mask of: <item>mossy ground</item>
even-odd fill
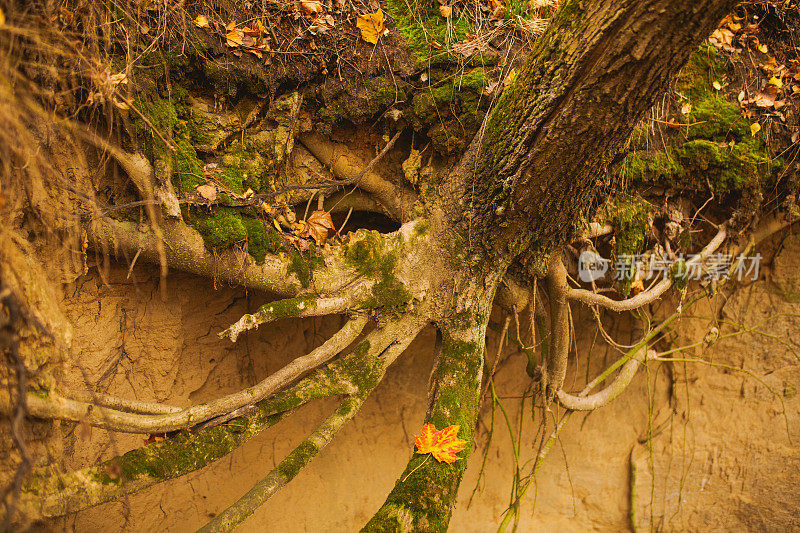
[[[714,82],[724,83],[729,72],[720,52],[712,45],[704,44],[694,53],[676,81],[675,90],[682,99],[681,108],[685,105],[689,112],[680,114],[681,120],[670,130],[665,131],[666,141],[657,149],[649,126],[638,127],[632,138],[633,152],[625,160],[621,168],[621,176],[632,183],[655,183],[682,190],[710,192],[724,194],[764,185],[782,164],[780,160],[771,158],[760,134],[752,135],[749,121],[744,117],[737,102],[729,100],[724,91],[714,88]]]
[[[233,195],[242,195],[249,189],[256,193],[265,191],[269,182],[266,175],[275,171],[285,143],[290,134],[287,127],[278,121],[278,127],[253,136],[234,140],[218,158],[219,162],[216,170],[210,173],[204,172],[204,164],[194,146],[200,136],[207,136],[206,124],[197,120],[187,100],[187,92],[175,82],[168,98],[156,92],[139,95],[134,104],[151,123],[152,127],[139,118],[132,120],[131,131],[140,151],[152,160],[162,158],[172,161],[172,181],[181,195],[193,195],[197,186],[210,182],[219,188],[219,206],[184,207],[183,215],[187,223],[197,229],[208,247],[221,249],[235,245],[247,245],[247,250],[256,261],[262,261],[267,253],[274,253],[281,248],[281,240],[276,231],[263,223],[254,207],[231,208]],[[154,129],[171,141],[175,149],[172,153],[155,134]],[[291,97],[276,100],[277,112],[287,113],[286,103]],[[280,144],[281,153],[276,150],[275,144]]]
[[[441,48],[448,41],[448,37],[453,42],[463,40],[471,30],[471,25],[464,17],[449,21],[439,13],[438,4],[421,0],[387,0],[386,7],[397,30],[406,37],[408,48],[416,58],[419,64],[423,66],[445,63],[457,63],[458,59],[449,52]]]

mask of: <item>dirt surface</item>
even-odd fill
[[[754,375],[700,364],[649,365],[619,400],[593,414],[574,416],[551,452],[521,511],[520,530],[619,531],[630,527],[631,488],[638,526],[645,530],[653,519],[658,530],[727,530],[790,531],[800,527],[795,498],[800,488],[800,400],[797,396],[800,305],[785,300],[776,281],[761,280],[744,287],[728,300],[717,299],[725,318],[761,332],[719,340],[704,351],[687,352],[718,365],[748,368]],[[126,279],[127,270],[116,267],[106,274],[107,286],[94,271],[74,284],[63,304],[75,327],[74,346],[87,377],[114,394],[186,405],[249,386],[324,340],[338,325],[337,319],[277,322],[249,334],[235,346],[214,334],[263,302],[266,297],[176,273],[169,277],[169,296],[164,303],[158,295],[157,272],[138,266],[134,272],[137,281]],[[238,531],[353,531],[365,523],[383,501],[407,461],[415,432],[423,421],[434,334],[430,330],[417,339],[393,368],[360,414],[294,481],[239,527]],[[330,401],[312,404],[206,469],[131,496],[127,501],[101,505],[53,525],[77,531],[193,531],[244,493],[335,408]],[[451,524],[451,531],[482,532],[496,528],[508,503],[514,466],[511,442],[498,411],[484,477],[469,507],[492,417],[485,407],[479,436]],[[118,436],[112,441],[103,430],[85,431],[64,429],[67,467],[81,467],[142,444],[142,436]],[[519,414],[519,396],[527,386],[524,356],[515,354],[502,364],[496,383],[514,424]],[[708,308],[692,310],[696,318],[684,321],[672,346],[695,342],[709,331]],[[784,240],[767,275],[781,272],[800,261],[796,236]],[[527,404],[521,460],[534,456],[531,444],[536,427]],[[595,348],[588,366],[591,377],[616,357],[614,352]],[[590,316],[578,319],[582,353],[588,349],[595,331]],[[569,390],[578,390],[586,380],[587,368],[583,363],[568,376]],[[631,333],[625,319],[607,325],[614,338],[625,339]],[[648,397],[652,402],[652,451],[648,446]],[[84,381],[76,367],[67,379],[76,386]],[[488,354],[494,356],[497,334],[489,337]],[[664,311],[678,302],[664,301]]]

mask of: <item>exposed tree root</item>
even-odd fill
[[[397,220],[403,222],[409,221],[415,217],[415,210],[414,206],[417,201],[417,194],[409,187],[396,184],[388,180],[371,170],[367,170],[358,181],[357,186],[370,194],[386,209],[388,214]],[[360,169],[365,168],[366,162],[344,145],[335,142],[315,133],[309,133],[301,136],[300,141],[310,152],[334,173],[339,179],[350,179],[360,175]]]
[[[302,283],[295,273],[290,271],[291,260],[287,257],[267,255],[262,263],[258,264],[246,254],[225,250],[214,253],[207,250],[199,232],[179,220],[165,220],[162,225],[166,262],[169,267],[252,289],[268,291],[278,295],[292,297],[302,292]],[[158,264],[159,260],[158,246],[160,241],[152,231],[142,229],[134,223],[106,219],[94,220],[87,231],[90,245],[99,250],[107,250],[123,257],[133,257],[138,251],[140,260]],[[331,267],[322,266],[314,270],[314,282],[316,287],[327,292],[334,292],[346,285],[349,272],[340,262],[332,261]]]
[[[596,305],[612,311],[620,312],[632,310],[652,303],[665,293],[674,283],[673,277],[668,277],[658,282],[655,286],[632,297],[624,300],[615,300],[591,291],[583,289],[568,288],[566,294],[568,299],[580,302],[589,305]],[[716,251],[723,243],[727,235],[727,223],[721,225],[716,235],[696,256],[686,262],[687,268],[699,267],[703,261]]]
[[[356,388],[320,426],[261,480],[240,499],[217,516],[207,525],[200,530],[205,533],[230,531],[245,519],[296,476],[299,471],[325,446],[329,444],[338,431],[357,414],[366,399],[382,379],[388,366],[405,350],[420,330],[424,322],[417,319],[405,319],[371,333],[363,342],[368,350],[369,357],[379,362],[370,379],[356,383]]]
[[[239,418],[218,426],[183,432],[177,435],[132,451],[96,466],[66,474],[36,474],[28,479],[20,497],[20,508],[31,518],[60,516],[102,503],[201,468],[234,450],[262,430],[274,424],[294,409],[312,400],[342,394],[354,396],[369,383],[379,378],[396,355],[394,348],[396,338],[407,339],[408,343],[425,324],[424,320],[416,319],[399,325],[390,325],[375,331],[367,339],[358,344],[351,354],[313,373],[288,390],[256,403],[251,411]],[[368,339],[375,341],[374,350]]]
[[[272,302],[263,305],[254,313],[244,315],[235,323],[219,334],[220,338],[228,338],[234,343],[243,332],[256,328],[260,325],[282,318],[299,318],[340,314],[355,310],[369,296],[373,283],[365,282],[352,285],[345,293],[318,298],[304,296]]]
[[[190,407],[174,411],[172,407],[159,404],[139,404],[106,395],[96,399],[90,395],[70,393],[66,395],[84,397],[84,402],[51,394],[46,398],[29,393],[29,415],[43,418],[52,418],[87,423],[91,425],[114,431],[137,433],[165,433],[193,426],[262,400],[306,372],[322,364],[342,351],[356,339],[367,323],[366,317],[359,317],[350,321],[338,332],[322,345],[307,355],[298,358],[256,385],[235,393]],[[160,414],[140,412],[160,410]],[[120,410],[107,407],[117,406]],[[105,408],[102,404],[112,404]]]

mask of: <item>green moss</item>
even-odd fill
[[[689,138],[700,138],[722,142],[733,140],[738,141],[750,135],[749,123],[742,115],[738,105],[728,101],[715,91],[698,95],[692,102],[692,111],[686,118],[687,125],[686,130]]]
[[[359,230],[354,236],[354,241],[345,248],[345,258],[348,263],[356,268],[361,275],[379,278],[372,290],[372,296],[366,300],[365,307],[380,309],[385,313],[393,314],[406,310],[411,301],[412,297],[403,284],[394,274],[398,259],[396,253],[392,251],[387,252],[384,240],[378,232],[374,231]]]
[[[672,149],[669,148],[662,152],[635,152],[629,155],[624,161],[620,172],[626,180],[639,181],[665,181],[669,183],[675,183],[685,175],[685,169],[681,166]]]
[[[412,100],[409,112],[409,117],[416,130],[430,128],[428,134],[435,149],[441,153],[448,154],[462,150],[469,141],[483,119],[484,113],[480,106],[482,92],[488,81],[484,68],[475,68],[461,75],[440,80],[416,94]]]
[[[396,28],[407,39],[407,46],[420,64],[428,66],[433,64],[452,63],[457,63],[459,59],[441,48],[448,40],[455,42],[463,40],[471,30],[471,26],[464,16],[450,21],[439,14],[438,4],[424,0],[387,0],[386,8]],[[438,48],[434,43],[438,43]]]
[[[412,298],[411,294],[407,291],[404,284],[395,277],[391,276],[386,276],[375,284],[372,296],[366,300],[365,306],[372,308],[381,308],[385,311],[390,311],[394,313],[398,313],[404,311],[408,306]]]
[[[283,476],[286,481],[293,479],[302,468],[307,465],[310,460],[318,453],[319,447],[309,439],[306,439],[281,462],[276,470]]]
[[[606,208],[606,215],[609,221],[614,228],[616,237],[612,252],[613,259],[618,265],[623,264],[627,267],[622,270],[623,278],[621,285],[621,292],[625,294],[629,293],[634,272],[634,257],[643,252],[649,225],[649,217],[651,210],[650,204],[638,197],[622,195]]]
[[[363,340],[357,344],[353,350],[351,355],[341,361],[342,370],[341,374],[345,375],[350,383],[357,388],[360,394],[366,394],[370,392],[379,381],[381,379],[382,373],[380,366],[376,364],[376,357],[370,353],[371,346],[369,340]]]
[[[683,117],[683,125],[672,135],[670,145],[661,151],[650,149],[637,151],[627,156],[621,168],[622,177],[637,182],[652,182],[684,190],[697,190],[724,194],[764,184],[773,173],[782,166],[782,161],[770,157],[760,137],[751,135],[749,121],[744,117],[738,104],[727,100],[724,94],[712,87],[715,81],[724,82],[727,70],[719,51],[714,47],[704,43],[692,56],[676,81],[676,90],[691,106],[691,112]],[[633,146],[648,145],[650,138],[643,129],[633,137]]]
[[[184,139],[179,139],[174,142],[176,150],[173,157],[175,177],[179,189],[188,192],[192,192],[198,186],[206,182],[202,172],[202,163],[199,159],[195,150],[191,143]]]
[[[288,273],[292,273],[296,274],[303,288],[307,288],[310,284],[312,279],[314,269],[324,265],[324,259],[317,255],[314,249],[304,253],[293,251],[290,257],[290,263],[288,269]]]
[[[309,295],[302,295],[297,297],[273,301],[263,305],[258,309],[257,313],[264,315],[264,318],[275,319],[297,317],[305,311],[316,307],[316,297]]]
[[[262,262],[268,253],[273,254],[277,252],[281,246],[281,242],[280,237],[273,227],[265,225],[260,219],[253,217],[242,216],[242,222],[246,231],[249,254],[258,262]]]
[[[196,228],[203,238],[206,245],[212,248],[224,248],[236,243],[244,242],[247,238],[247,232],[243,223],[241,216],[232,208],[223,207],[210,214],[198,214],[191,220],[190,224]]]

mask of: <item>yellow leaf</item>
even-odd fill
[[[504,87],[508,87],[513,81],[515,78],[517,73],[516,69],[512,69],[507,75],[504,79],[503,82]]]
[[[452,7],[444,5],[439,6],[439,11],[441,16],[446,18],[451,16],[452,12]]]
[[[774,76],[769,80],[769,84],[776,86],[778,88],[782,88],[783,84],[782,80],[779,78],[775,76]]]
[[[713,88],[717,90],[721,90],[722,86],[719,81],[714,81],[712,84]]]
[[[761,44],[757,47],[760,52],[765,54],[768,53],[768,48],[765,44]]]
[[[378,11],[374,13],[363,15],[359,15],[356,22],[357,27],[360,29],[362,38],[367,42],[373,44],[377,44],[378,38],[385,32],[384,17],[384,12],[379,8]]]
[[[681,113],[685,115],[688,115],[692,110],[692,104],[688,102],[684,102],[681,107]]]
[[[0,26],[4,25],[5,23],[5,16],[3,11],[1,7],[0,10]]]
[[[761,129],[761,127],[758,123],[754,123],[750,125],[751,136],[755,136]]]
[[[416,453],[423,454],[430,453],[440,462],[444,462],[451,464],[460,459],[456,454],[464,449],[466,441],[456,437],[461,426],[457,425],[449,426],[438,432],[433,424],[426,424],[422,429],[420,435],[415,437],[415,442],[417,449]]]
[[[226,42],[227,46],[233,48],[241,46],[243,44],[244,36],[244,31],[240,29],[233,29],[227,33],[226,38]]]
[[[196,17],[195,21],[194,22],[196,26],[201,28],[209,26],[209,22],[206,16],[201,14]]]

